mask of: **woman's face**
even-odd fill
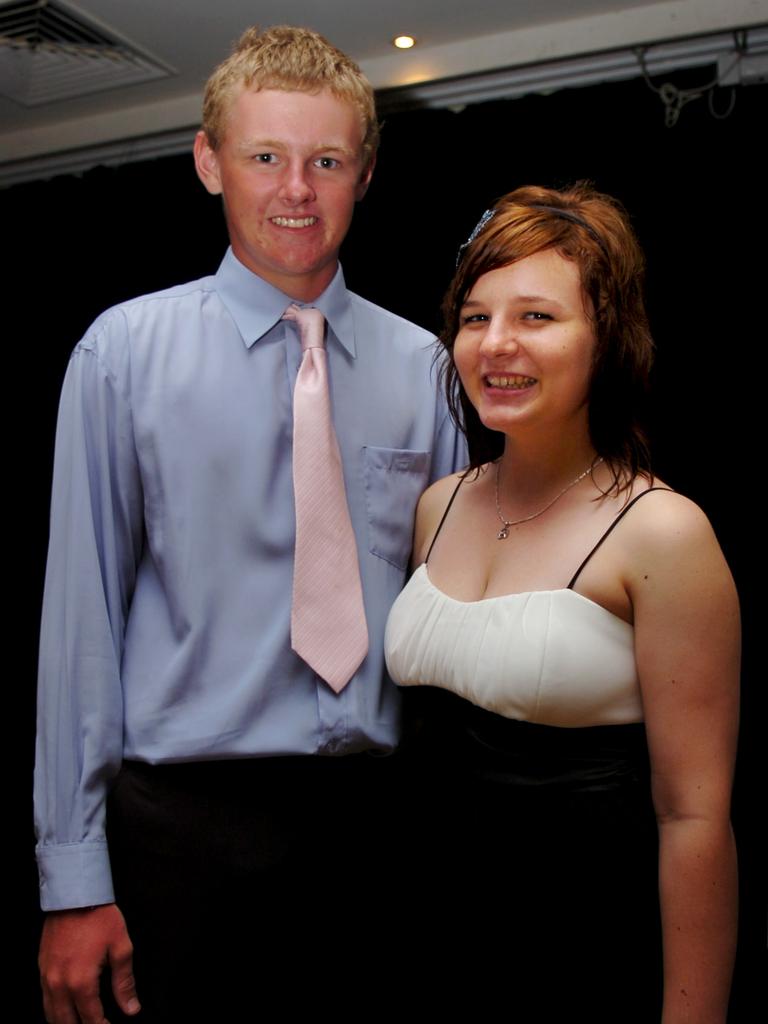
[[[486,427],[509,434],[533,427],[588,430],[587,403],[596,341],[590,300],[583,294],[579,266],[550,248],[481,276],[469,293],[460,312],[460,327],[452,354],[466,394]]]

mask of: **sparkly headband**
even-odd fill
[[[601,237],[587,222],[577,215],[566,209],[540,204],[525,204],[525,208],[538,210],[549,213],[559,218],[583,227],[592,238],[597,242],[606,258],[609,259],[609,253],[604,241]],[[497,213],[497,209],[491,208],[485,211],[465,243],[459,247],[456,264],[458,268],[465,250],[476,238],[488,223]]]
[[[457,269],[463,256],[465,250],[475,239],[480,233],[486,225],[495,215],[497,211],[493,207],[485,210],[477,224],[467,239],[459,248],[457,253],[456,264]]]

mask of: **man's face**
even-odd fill
[[[358,110],[325,89],[316,94],[275,90],[249,91],[243,88],[232,100],[226,120],[224,136],[218,149],[212,150],[203,132],[198,133],[195,146],[197,172],[210,194],[222,194],[232,249],[239,260],[248,268],[290,296],[304,302],[314,301],[334,277],[339,249],[349,227],[355,202],[362,198],[369,183],[372,167],[364,168],[361,155],[362,127]]]

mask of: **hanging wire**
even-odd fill
[[[646,59],[649,47],[638,47],[634,49],[646,85],[660,97],[665,109],[665,124],[669,129],[677,124],[682,110],[686,104],[707,95],[709,112],[715,119],[726,119],[734,110],[736,95],[735,88],[731,86],[729,103],[725,112],[717,112],[714,107],[713,97],[715,89],[721,85],[721,80],[726,79],[738,64],[746,50],[746,32],[734,32],[735,53],[732,60],[721,73],[719,69],[712,80],[703,85],[685,89],[680,89],[671,82],[666,82],[657,87],[651,79]]]
[[[727,108],[721,112],[716,111],[714,105],[715,90],[711,90],[708,94],[708,108],[711,116],[716,119],[723,120],[730,116],[735,106],[736,98],[736,90],[734,86],[731,86],[729,100]]]

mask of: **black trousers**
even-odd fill
[[[117,902],[124,914],[134,946],[134,966],[143,1022],[228,1021],[263,1012],[266,1006],[287,1016],[336,1005],[341,997],[351,1020],[364,1017],[392,993],[392,949],[386,944],[405,909],[399,843],[401,812],[399,775],[393,759],[359,755],[342,758],[284,758],[155,766],[126,761],[111,792],[108,805],[108,832]],[[111,1004],[107,1016],[113,1024],[123,1018]]]

